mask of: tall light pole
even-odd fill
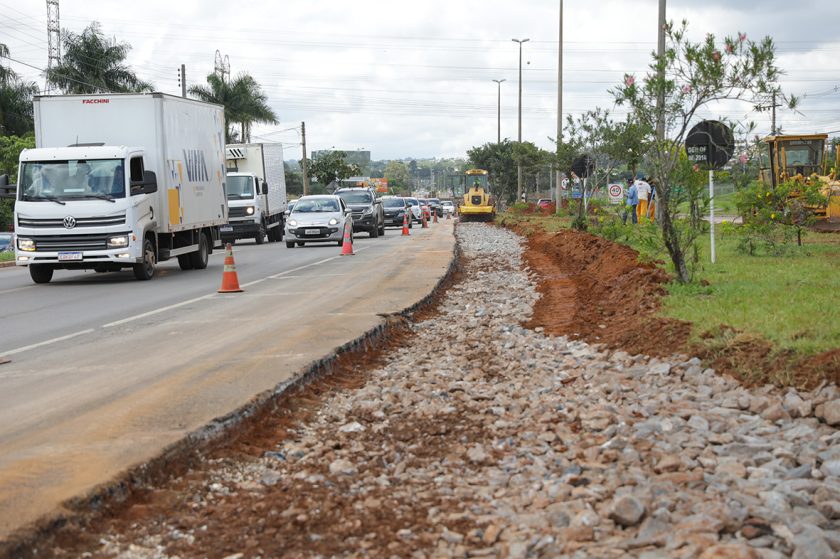
[[[498,94],[497,95],[498,98],[497,103],[497,143],[500,143],[500,87],[501,83],[506,81],[506,79],[496,80],[494,78],[493,82],[497,83]]]
[[[557,104],[557,149],[556,151],[559,156],[562,139],[562,106],[563,50],[563,0],[559,1],[559,30],[558,53],[558,81]],[[555,198],[555,210],[558,215],[561,213],[561,196],[562,192],[561,185],[561,170],[558,159],[555,186],[556,191]]]
[[[518,142],[522,143],[522,44],[529,41],[529,38],[521,39],[514,39],[511,40],[519,44],[519,72],[518,76],[519,80],[518,93]],[[521,163],[517,162],[517,202],[521,201],[523,184]]]

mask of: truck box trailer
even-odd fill
[[[39,96],[34,99],[36,148],[21,152],[15,213],[17,265],[27,266],[35,283],[49,283],[55,269],[93,269],[100,272],[131,268],[137,279],[148,280],[154,276],[156,263],[177,257],[182,269],[204,269],[214,246],[220,242],[219,227],[227,222],[224,153],[224,114],[221,106],[158,93]]]
[[[258,244],[262,244],[266,237],[272,242],[282,240],[287,200],[282,143],[252,143],[250,144],[230,144],[226,149],[227,181],[227,194],[229,213],[229,222],[220,228],[223,242],[246,238],[254,238]]]

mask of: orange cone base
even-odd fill
[[[341,256],[354,255],[352,244],[352,240],[351,235],[347,226],[345,225],[344,237],[343,239]]]
[[[229,242],[226,246],[226,254],[224,262],[224,268],[221,288],[218,291],[218,293],[234,293],[243,291],[240,287],[233,257],[232,245]]]
[[[436,211],[433,215],[433,223],[438,223],[438,217]]]

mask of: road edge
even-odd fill
[[[98,513],[107,509],[109,504],[117,504],[125,500],[137,490],[179,475],[202,459],[202,454],[220,444],[239,427],[274,409],[279,399],[291,390],[303,387],[330,373],[340,357],[351,352],[374,349],[384,344],[388,338],[405,320],[435,304],[441,290],[445,289],[460,267],[461,252],[456,237],[447,269],[429,293],[420,300],[401,311],[381,315],[381,323],[354,339],[338,347],[329,355],[311,363],[290,379],[256,395],[246,404],[229,413],[214,419],[167,447],[155,457],[140,464],[133,466],[84,494],[64,501],[60,506],[65,509],[48,515],[11,533],[6,540],[0,540],[0,558],[28,557],[28,548],[34,543],[53,534],[60,529],[73,525],[82,526]]]

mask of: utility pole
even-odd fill
[[[557,147],[556,152],[559,157],[562,138],[562,116],[563,62],[563,0],[559,1],[559,29],[558,52],[558,82],[557,105]],[[559,215],[561,211],[561,169],[558,161],[556,172],[555,185],[555,212]]]
[[[529,37],[524,39],[512,39],[512,41],[519,44],[519,70],[518,103],[518,142],[522,143],[522,44],[529,41]],[[517,162],[517,202],[521,201],[523,189],[523,183],[521,162]]]
[[[46,0],[47,12],[48,51],[48,58],[47,71],[49,76],[49,70],[59,65],[61,56],[60,49],[61,44],[60,33],[59,0]],[[45,90],[49,92],[52,85],[48,78],[45,84]]]
[[[771,114],[771,135],[776,135],[776,106],[777,108],[776,99],[776,91],[773,91],[772,97]]]
[[[301,122],[302,151],[303,153],[302,162],[303,186],[303,196],[308,195],[309,191],[308,166],[307,159],[306,137],[305,128],[305,122]]]
[[[658,23],[658,46],[657,53],[660,61],[664,57],[665,51],[666,2],[666,0],[659,0]],[[657,141],[661,147],[665,141],[664,106],[664,91],[658,94],[657,99],[657,116],[656,131]],[[657,199],[655,211],[655,219],[660,223],[662,219],[662,204],[658,203],[660,194],[653,192]],[[665,78],[664,65],[658,76],[660,83],[663,83]],[[656,184],[660,184],[659,179]],[[656,185],[652,187],[656,190]]]
[[[657,54],[660,59],[664,57],[665,49],[666,2],[667,0],[659,0],[658,25],[658,45]],[[664,99],[664,94],[660,93],[657,97],[657,120],[656,131],[657,139],[660,143],[664,141],[664,117],[663,113]],[[658,76],[660,80],[664,80],[664,66]]]
[[[181,88],[181,95],[184,99],[187,96],[186,91],[186,86],[185,65],[181,64],[179,71],[178,78],[179,84]]]
[[[497,143],[500,143],[500,89],[501,83],[506,81],[506,79],[497,80],[494,78],[493,82],[497,83],[497,91],[498,89],[497,100]]]

